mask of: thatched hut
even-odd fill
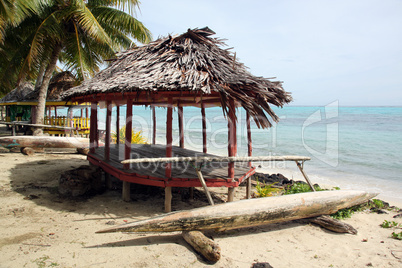
[[[1,99],[0,100],[0,106],[6,110],[4,114],[2,110],[2,120],[8,122],[19,120],[19,121],[23,120],[25,121],[30,119],[31,115],[31,105],[24,105],[24,98],[28,95],[34,91],[34,87],[31,83],[27,82],[23,82],[13,90]]]
[[[275,82],[265,78],[251,75],[230,51],[222,48],[224,44],[222,40],[210,37],[215,33],[208,28],[189,30],[180,36],[169,36],[140,47],[136,47],[121,53],[112,61],[110,66],[99,73],[93,78],[83,82],[80,86],[70,89],[62,95],[67,100],[92,103],[91,113],[90,152],[87,158],[90,162],[101,167],[109,174],[123,180],[123,194],[131,182],[165,187],[166,198],[170,198],[172,187],[190,187],[201,186],[196,174],[192,169],[184,171],[177,165],[167,164],[165,169],[148,164],[148,168],[137,165],[123,166],[118,152],[124,150],[124,160],[134,157],[167,156],[198,156],[202,154],[184,148],[183,106],[193,106],[200,107],[203,118],[203,153],[207,156],[205,107],[220,106],[228,122],[228,156],[235,156],[237,151],[236,130],[236,108],[241,107],[247,111],[248,130],[250,134],[250,118],[253,118],[258,127],[267,128],[271,126],[271,121],[279,120],[269,105],[272,104],[279,107],[291,101],[291,95],[283,89],[281,82]],[[152,145],[131,145],[132,115],[132,105],[145,105],[153,107],[167,107],[166,145],[156,145],[154,137]],[[237,187],[243,180],[254,173],[254,168],[247,165],[235,165],[229,162],[225,167],[215,168],[203,167],[207,186],[225,186],[229,188],[229,201],[233,196],[233,187]],[[125,145],[110,145],[112,106],[127,105]],[[97,103],[103,103],[107,106],[106,125],[106,138],[105,147],[98,147]],[[172,146],[172,111],[177,106],[179,122],[179,146]],[[170,202],[168,199],[165,203],[166,210],[170,210]],[[249,139],[249,153],[251,156],[251,133]],[[155,138],[155,121],[153,134]]]
[[[82,105],[72,102],[67,102],[61,99],[61,94],[65,91],[76,85],[76,80],[69,70],[55,74],[52,78],[49,84],[46,102],[46,108],[44,121],[43,123],[47,125],[60,126],[65,126],[77,128],[80,135],[85,135],[89,134],[89,115],[88,106]],[[18,121],[34,121],[36,109],[38,103],[39,89],[35,90],[33,85],[29,82],[24,82],[0,100],[0,106],[6,107],[7,116],[6,119],[7,122]],[[71,132],[64,131],[63,129],[47,127],[43,132],[53,135],[64,135]],[[58,115],[58,109],[68,110],[65,115],[62,116]],[[73,116],[73,109],[80,109],[80,115]]]

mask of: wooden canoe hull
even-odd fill
[[[334,213],[340,209],[349,207],[363,203],[376,196],[377,194],[369,193],[362,191],[321,191],[273,197],[250,199],[193,209],[191,210],[174,212],[145,220],[138,221],[99,231],[96,233],[121,232],[166,232],[195,230],[218,229],[224,228],[225,229],[238,228],[280,222],[312,217],[321,215]]]
[[[40,136],[7,136],[5,137],[0,137],[0,146],[7,148],[20,147],[48,148],[84,148],[89,147],[89,138],[67,137]]]

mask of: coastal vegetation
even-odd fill
[[[142,131],[134,131],[134,129],[133,128],[131,142],[133,144],[147,144],[147,139],[143,136]],[[126,131],[126,127],[125,126],[121,128],[120,127],[118,135],[116,132],[112,132],[112,138],[113,142],[116,142],[118,138],[119,139],[119,143],[122,144],[126,143],[125,142]]]

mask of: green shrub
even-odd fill
[[[277,183],[278,182],[271,183],[273,184],[266,185],[262,187],[261,186],[257,178],[256,192],[257,190],[256,195],[258,197],[266,197],[271,196],[275,193],[278,193],[280,190],[277,188],[272,187],[273,185]]]
[[[398,224],[398,223],[394,221],[390,221],[384,220],[384,221],[381,225],[382,228],[391,228],[400,226],[400,224]]]
[[[391,237],[395,239],[402,240],[402,231],[398,233],[393,232],[391,236]]]
[[[285,190],[284,195],[293,194],[299,193],[310,192],[312,191],[309,185],[308,184],[300,183],[295,183],[293,184]],[[324,191],[319,186],[315,185],[313,186],[316,191]]]

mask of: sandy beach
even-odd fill
[[[70,199],[60,197],[57,191],[59,175],[68,170],[87,164],[86,157],[71,150],[62,152],[52,151],[29,156],[18,153],[0,153],[1,164],[0,169],[0,225],[2,229],[0,243],[0,267],[251,267],[254,262],[268,262],[274,267],[400,267],[402,263],[402,241],[390,238],[391,232],[400,230],[385,229],[378,226],[385,220],[402,223],[402,219],[394,218],[395,212],[380,215],[367,212],[360,212],[345,220],[359,231],[357,235],[332,233],[317,226],[296,221],[242,229],[209,233],[221,247],[222,257],[217,263],[211,264],[205,261],[185,242],[180,233],[126,234],[122,233],[96,234],[94,232],[115,225],[163,214],[163,192],[156,189],[153,194],[132,193],[132,202],[122,201],[118,183],[116,189],[88,198]],[[173,210],[183,210],[208,204],[204,196],[199,193],[194,201],[182,200],[180,192],[173,195]],[[236,194],[235,199],[244,198],[244,188],[240,187]],[[216,188],[216,195],[225,199],[225,189]]]

